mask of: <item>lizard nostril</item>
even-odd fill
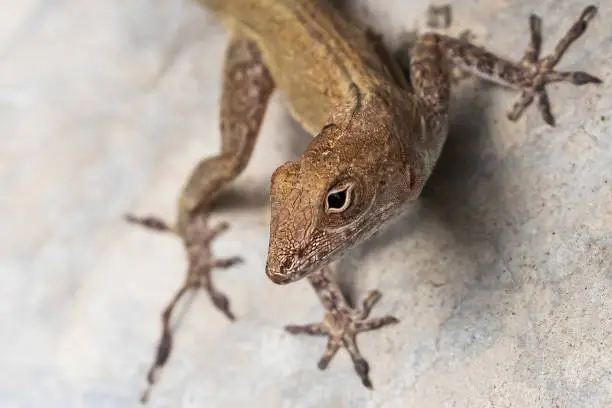
[[[278,284],[282,284],[287,283],[291,280],[290,279],[287,275],[282,274],[275,271],[271,271],[269,268],[266,268],[266,274],[267,276],[273,283]]]
[[[291,280],[290,274],[286,271],[290,268],[291,264],[290,259],[286,259],[280,262],[276,263],[271,263],[269,257],[266,266],[266,274],[269,279],[276,284],[282,284],[290,282]]]

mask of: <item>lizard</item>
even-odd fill
[[[155,360],[147,376],[149,386],[141,399],[145,401],[160,369],[169,356],[172,340],[168,324],[173,306],[188,289],[205,288],[216,307],[233,320],[228,298],[213,287],[210,275],[213,268],[227,268],[242,260],[238,257],[214,259],[209,247],[211,241],[229,226],[225,222],[211,228],[207,222],[217,196],[246,169],[272,94],[277,90],[285,95],[291,116],[314,138],[301,156],[278,167],[271,176],[270,198],[271,214],[269,243],[265,273],[271,282],[282,285],[306,278],[313,287],[325,311],[323,322],[285,326],[289,333],[328,336],[328,343],[317,367],[324,370],[340,348],[345,348],[363,385],[372,389],[368,363],[357,347],[356,335],[399,322],[395,316],[368,317],[382,293],[373,289],[358,308],[349,305],[329,265],[406,211],[417,200],[439,157],[448,135],[452,72],[456,68],[521,93],[506,115],[510,121],[517,121],[534,100],[546,124],[556,125],[545,85],[564,81],[574,85],[601,84],[600,78],[582,71],[559,71],[554,69],[566,51],[585,31],[598,8],[588,5],[548,56],[541,57],[541,18],[533,14],[529,18],[530,39],[521,60],[514,62],[471,43],[468,39],[433,33],[419,34],[409,52],[409,66],[404,68],[369,28],[354,23],[328,0],[196,0],[218,17],[230,34],[224,61],[220,108],[221,153],[201,160],[189,175],[178,200],[176,221],[172,225],[154,216],[127,215],[128,221],[159,231],[175,233],[184,243],[191,262],[186,280],[162,315],[164,329]],[[401,69],[408,69],[408,78]]]

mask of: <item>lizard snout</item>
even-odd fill
[[[266,269],[266,274],[271,281],[276,284],[282,285],[288,283],[292,280],[290,278],[284,275],[273,272],[272,271],[271,273],[269,269]]]
[[[266,274],[269,279],[276,284],[284,284],[289,283],[295,280],[290,273],[286,272],[291,268],[291,263],[290,259],[272,256],[271,257],[269,253],[268,259],[266,265]]]

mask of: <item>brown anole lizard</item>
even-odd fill
[[[358,308],[349,307],[328,265],[400,214],[419,196],[440,154],[447,136],[452,67],[457,68],[520,91],[520,97],[507,114],[514,122],[535,99],[545,122],[555,124],[545,86],[556,81],[579,85],[602,82],[586,72],[564,72],[553,70],[572,42],[581,36],[598,9],[588,5],[548,57],[540,58],[541,19],[533,14],[530,18],[530,42],[520,62],[512,62],[460,38],[431,33],[419,35],[410,51],[409,82],[395,58],[369,30],[353,23],[325,0],[198,0],[219,17],[231,34],[224,65],[220,112],[221,153],[198,163],[184,186],[178,205],[178,218],[173,227],[154,217],[129,216],[129,220],[158,230],[175,232],[185,243],[190,260],[190,269],[185,283],[163,314],[164,329],[156,360],[147,377],[151,385],[155,382],[156,370],[166,362],[172,341],[167,321],[176,302],[188,289],[205,288],[216,306],[232,319],[228,299],[212,287],[211,268],[232,266],[240,258],[214,259],[208,245],[228,224],[210,228],[206,220],[217,194],[244,170],[251,156],[270,97],[276,89],[284,93],[292,115],[314,139],[298,158],[279,167],[272,175],[270,236],[266,274],[275,284],[285,284],[307,277],[325,308],[325,319],[320,323],[286,327],[289,332],[329,336],[326,350],[318,365],[323,370],[341,347],[346,349],[364,386],[371,387],[368,364],[357,348],[356,334],[398,322],[393,315],[367,319],[374,304],[382,295],[373,290]]]

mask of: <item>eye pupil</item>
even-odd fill
[[[333,192],[328,194],[327,199],[328,203],[328,207],[331,209],[338,209],[342,208],[345,204],[346,200],[346,190],[342,190],[342,191]]]

